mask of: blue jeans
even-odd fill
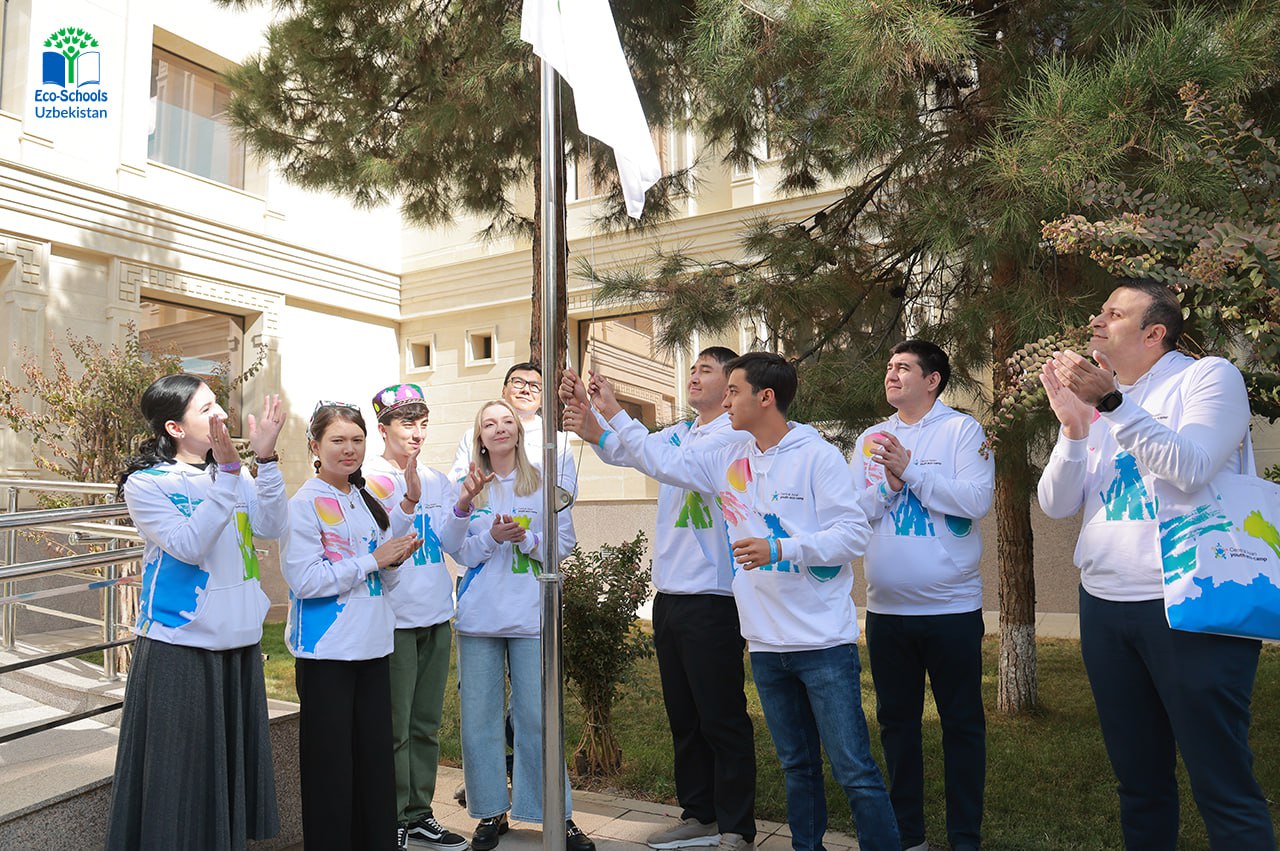
[[[847,644],[821,650],[779,653],[754,651],[750,655],[753,675],[767,723],[784,772],[788,819],[795,851],[821,851],[828,822],[822,764],[822,749],[826,750],[836,782],[845,790],[855,823],[859,844],[863,851],[901,851],[895,817],[880,769],[871,755],[869,736],[861,701],[860,664],[856,645]]]
[[[511,817],[521,822],[542,823],[542,772],[541,650],[539,638],[510,638],[457,635],[457,646],[461,710],[461,738],[468,811],[473,818],[490,818],[511,810]],[[514,758],[511,795],[508,799],[505,750],[504,695],[508,668],[510,675],[510,713],[514,734]],[[567,770],[565,774],[566,817],[572,816]]]

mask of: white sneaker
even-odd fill
[[[905,850],[906,851],[930,851],[930,847],[927,841],[926,841]]]
[[[646,844],[652,849],[675,849],[700,846],[715,846],[722,840],[716,823],[704,824],[692,818],[682,820],[674,826],[653,833],[646,839]]]
[[[721,851],[755,851],[754,841],[748,841],[741,835],[734,833],[725,833],[721,835],[719,845]]]

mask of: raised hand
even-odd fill
[[[494,521],[489,533],[497,543],[507,542],[518,543],[524,540],[527,530],[513,519],[512,515],[495,515]]]
[[[372,553],[379,568],[397,567],[422,545],[422,539],[412,532],[405,535],[389,539],[377,547]]]
[[[405,500],[416,505],[421,495],[421,481],[418,466],[418,458],[423,444],[419,444],[411,449],[405,464],[404,472],[406,489],[404,497]]]
[[[587,389],[577,372],[570,367],[566,367],[559,386],[558,394],[561,401],[567,405],[576,400],[586,403],[588,402]]]
[[[597,445],[603,430],[591,409],[586,402],[575,399],[566,403],[563,420],[566,429],[577,434],[584,440]]]
[[[468,473],[462,482],[458,499],[454,509],[458,515],[471,513],[476,496],[483,490],[486,485],[497,477],[496,472],[483,473],[475,462],[471,462]]]
[[[1051,359],[1044,365],[1039,376],[1040,382],[1045,389],[1051,409],[1063,427],[1066,437],[1075,440],[1087,437],[1092,420],[1096,413],[1093,407],[1083,401],[1073,392],[1064,385],[1055,366],[1055,360]]]
[[[209,430],[214,461],[220,466],[234,464],[238,466],[240,462],[240,458],[229,434],[224,417],[218,413],[209,417]]]
[[[620,411],[621,407],[617,402],[612,384],[603,376],[593,370],[589,370],[589,379],[587,383],[587,391],[595,406],[606,419],[610,419]]]
[[[269,395],[264,397],[263,411],[261,417],[256,419],[251,413],[248,417],[248,444],[256,457],[269,457],[275,454],[276,443],[285,421],[285,411],[279,395]]]

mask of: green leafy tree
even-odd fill
[[[972,392],[977,415],[991,423],[988,392],[1000,398],[1016,377],[1005,365],[1022,344],[1081,321],[1107,283],[1095,267],[1054,253],[1040,235],[1041,223],[1073,208],[1083,179],[1122,180],[1151,190],[1198,182],[1194,170],[1171,161],[1168,153],[1190,135],[1175,93],[1188,78],[1264,108],[1259,119],[1274,121],[1278,12],[1277,3],[947,2],[921,0],[767,3],[712,0],[698,5],[689,50],[697,87],[693,112],[708,136],[736,166],[750,167],[765,149],[777,158],[784,192],[844,187],[831,205],[800,221],[756,219],[744,231],[739,262],[698,263],[683,254],[665,254],[639,269],[593,270],[607,299],[656,301],[664,316],[665,343],[681,347],[694,331],[710,332],[744,320],[758,328],[759,345],[792,354],[803,375],[795,416],[822,422],[845,435],[886,413],[881,379],[889,345],[908,335],[930,338],[951,352],[957,388]],[[1035,707],[1035,593],[1030,500],[1037,471],[1032,461],[1050,433],[1037,421],[1012,419],[1001,429],[995,499],[1001,633],[998,706],[1009,713]]]
[[[44,47],[51,47],[59,51],[67,60],[67,83],[75,83],[75,61],[87,48],[99,46],[99,42],[89,33],[82,28],[64,27],[54,32],[44,42]]]
[[[649,594],[649,570],[643,559],[647,539],[642,531],[633,540],[586,553],[577,547],[562,561],[564,629],[563,634],[563,659],[565,674],[585,712],[583,736],[572,758],[578,776],[605,777],[615,774],[622,766],[622,753],[612,726],[612,710],[619,688],[628,681],[637,660],[652,655],[652,644],[636,625],[637,611]]]
[[[277,162],[286,178],[301,186],[337,192],[366,207],[398,201],[407,220],[429,226],[449,224],[462,215],[479,216],[485,237],[512,236],[533,239],[533,268],[531,358],[540,360],[541,306],[539,240],[539,71],[531,50],[519,37],[521,4],[500,0],[451,3],[444,0],[276,0],[279,17],[266,32],[267,48],[230,73],[232,120],[255,150]],[[662,127],[683,119],[688,81],[675,46],[693,7],[691,0],[621,0],[612,4],[624,50],[630,60],[644,111],[651,126]],[[562,113],[568,155],[590,169],[593,185],[608,187],[605,220],[619,224],[626,218],[609,148],[578,133],[571,89],[562,85]],[[687,174],[670,175],[648,193],[645,218],[652,223],[672,214],[669,193],[686,188]],[[517,191],[534,189],[533,215],[514,201]],[[218,0],[237,8],[266,0]],[[557,282],[562,318],[566,315],[563,280]],[[568,327],[562,322],[558,337],[564,346]]]
[[[1044,226],[1043,233],[1060,253],[1087,256],[1113,274],[1151,278],[1165,282],[1179,294],[1188,321],[1187,344],[1194,354],[1211,353],[1233,358],[1244,374],[1254,412],[1274,422],[1280,415],[1280,144],[1236,103],[1221,104],[1195,83],[1187,83],[1180,92],[1192,138],[1174,153],[1178,164],[1196,168],[1202,188],[1200,201],[1114,184],[1085,183],[1082,199],[1091,215],[1068,214]]]

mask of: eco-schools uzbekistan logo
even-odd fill
[[[64,27],[53,32],[43,43],[46,49],[42,56],[41,86],[34,90],[35,116],[42,119],[104,119],[108,117],[108,109],[82,104],[106,104],[109,94],[101,88],[101,52],[89,49],[99,47],[97,39],[83,28]]]

